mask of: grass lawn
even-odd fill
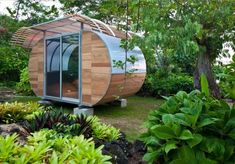
[[[137,139],[141,133],[142,133],[146,130],[143,126],[144,121],[146,120],[150,111],[159,107],[164,101],[165,100],[150,97],[146,97],[132,96],[127,99],[128,103],[127,107],[123,108],[117,105],[105,104],[107,105],[101,105],[94,107],[94,114],[99,117],[102,121],[102,122],[110,124],[124,132],[127,136],[127,139],[131,141]],[[33,96],[29,96],[31,97],[17,97],[10,100],[12,102],[13,101],[24,102],[33,101],[37,101],[41,99]],[[67,112],[73,112],[73,106],[65,104],[63,104],[62,107]],[[61,104],[57,104],[56,106],[60,108]]]
[[[119,106],[103,105],[95,107],[95,115],[99,117],[104,123],[108,123],[118,128],[126,134],[128,140],[134,140],[138,138],[141,133],[145,132],[145,128],[143,126],[144,121],[146,120],[150,111],[159,107],[164,101],[164,100],[154,98],[150,97],[143,97],[133,96],[128,98],[128,103],[127,107],[123,108]]]

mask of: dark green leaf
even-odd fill
[[[175,149],[177,148],[177,141],[170,141],[166,143],[165,145],[165,149],[166,155],[170,150]]]
[[[161,139],[171,139],[175,137],[174,131],[169,127],[164,125],[160,126],[162,125],[158,125],[158,126],[153,127],[151,130],[155,136]]]
[[[205,118],[199,122],[198,121],[198,126],[197,124],[198,128],[201,128],[208,125],[212,124],[216,122],[215,119],[207,118]]]
[[[193,134],[193,138],[186,141],[191,148],[199,144],[202,140],[202,136],[199,134]]]
[[[179,138],[179,139],[184,140],[194,139],[193,138],[193,137],[192,133],[188,130],[183,130]]]

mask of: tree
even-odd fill
[[[116,25],[118,29],[123,28],[122,24],[125,22],[126,4],[126,0],[85,0],[73,1],[63,0],[59,0],[62,5],[63,5],[62,9],[65,13],[70,14],[72,14],[81,13],[85,15],[102,21],[108,24],[115,25]]]
[[[30,25],[41,23],[58,17],[59,12],[57,8],[53,4],[51,7],[47,6],[44,5],[41,1],[35,0],[16,0],[13,10],[12,8],[7,7],[7,9],[13,19],[18,20],[21,18],[21,20],[26,20]]]
[[[144,31],[144,37],[137,42],[155,51],[158,49],[162,50],[164,54],[180,57],[187,57],[195,59],[194,80],[194,84],[195,88],[200,89],[200,76],[202,73],[206,75],[209,85],[210,93],[215,97],[220,98],[220,92],[212,72],[212,65],[218,55],[227,55],[226,52],[222,51],[222,47],[223,43],[228,42],[234,48],[235,17],[234,12],[235,8],[235,4],[234,0],[208,0],[204,1],[192,0],[157,0],[153,1],[141,1],[140,12],[141,21],[140,22],[141,30]]]
[[[10,40],[12,36],[12,34],[20,28],[20,27],[27,26],[28,24],[24,22],[15,20],[8,16],[4,15],[0,15],[0,45],[4,44],[5,43],[10,42]]]

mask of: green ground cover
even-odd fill
[[[144,121],[146,120],[149,112],[154,109],[158,108],[164,101],[164,100],[151,97],[146,97],[132,96],[127,99],[128,103],[127,107],[123,108],[122,108],[118,105],[112,104],[108,104],[96,106],[94,109],[95,109],[94,114],[100,118],[102,122],[110,124],[124,132],[127,136],[127,139],[132,141],[133,140],[137,139],[141,133],[145,132],[145,128],[143,126]],[[33,101],[37,101],[41,99],[33,96],[28,96],[30,97],[16,97],[10,100],[12,102],[13,101],[24,102]],[[65,112],[71,113],[74,111],[72,110],[74,106],[62,104],[56,104],[56,106],[65,110]]]

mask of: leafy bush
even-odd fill
[[[182,90],[183,91],[189,92],[193,90],[193,78],[190,76],[186,74],[178,73],[172,73],[163,76],[158,73],[160,72],[155,72],[157,73],[147,75],[147,77],[145,81],[143,88],[142,86],[142,91],[144,92],[148,92],[150,95],[155,96],[168,96],[174,94],[178,93],[177,92]]]
[[[231,109],[226,102],[208,97],[198,91],[193,91],[188,94],[186,92],[180,91],[174,96],[167,98],[167,100],[159,109],[154,111],[149,115],[149,119],[146,123],[148,130],[142,137],[147,146],[148,150],[144,157],[147,162],[152,163],[157,160],[161,163],[170,163],[174,164],[181,163],[231,163],[235,162],[235,123],[234,125],[235,117],[235,104]]]
[[[116,140],[120,137],[120,133],[119,129],[117,129],[112,126],[101,123],[99,119],[97,118],[99,117],[94,117],[92,118],[92,122],[91,126],[93,130],[93,136],[97,137],[96,138],[105,140],[110,141]]]
[[[17,103],[19,102],[9,103],[8,102],[0,104],[0,123],[12,123],[22,121],[27,117],[27,115],[31,114],[41,108],[38,103],[28,102],[30,103]]]
[[[75,136],[83,135],[87,138],[93,137],[99,139],[107,140],[109,141],[118,139],[120,134],[119,130],[109,125],[102,124],[97,117],[88,117],[84,115],[75,115],[65,114],[63,113],[65,112],[52,110],[53,111],[47,111],[41,112],[36,114],[34,118],[28,121],[25,121],[24,124],[25,129],[29,132],[33,132],[38,131],[44,128],[56,130],[59,133],[66,135],[70,135]]]
[[[230,64],[226,65],[223,72],[221,73],[220,74],[221,79],[220,80],[220,86],[222,89],[223,93],[226,93],[225,96],[226,97],[235,99],[235,54],[233,57],[233,62]]]
[[[33,92],[31,86],[29,82],[29,78],[28,67],[24,68],[22,71],[21,69],[20,78],[20,82],[18,82],[16,86],[17,92],[22,94],[25,95],[33,95]]]
[[[60,133],[74,135],[78,135],[78,136],[82,134],[86,137],[89,138],[92,136],[91,131],[92,133],[91,126],[91,119],[87,119],[87,117],[83,115],[81,115],[71,116],[70,114],[66,114],[65,115],[63,111],[59,111],[54,110],[50,111],[46,111],[38,113],[33,119],[29,121],[25,121],[24,124],[25,129],[29,132],[33,132],[38,131],[43,128],[52,129]]]
[[[59,135],[53,130],[42,130],[35,133],[28,137],[28,143],[25,145],[21,145],[17,144],[16,140],[17,136],[15,135],[4,137],[0,136],[0,162],[7,163],[90,163],[105,164],[109,164],[111,157],[106,155],[102,155],[102,151],[101,150],[103,146],[96,148],[94,142],[92,142],[92,139],[85,139],[83,135],[79,136],[71,137],[67,136],[63,137]]]
[[[24,49],[20,47],[14,46],[9,45],[11,44],[2,44],[4,45],[0,45],[0,80],[10,81],[8,80],[15,81],[19,81],[20,73],[20,71],[26,67],[28,62],[28,52]]]

